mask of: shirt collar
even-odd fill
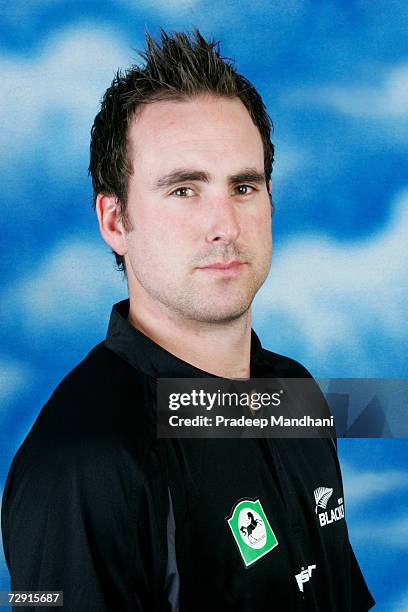
[[[127,319],[129,308],[129,300],[125,299],[113,306],[105,342],[107,347],[135,368],[141,370],[146,374],[158,378],[182,378],[217,377],[200,369],[180,359],[156,343],[129,323]],[[262,347],[259,339],[255,332],[251,329],[251,377],[255,375],[256,367],[262,355]]]

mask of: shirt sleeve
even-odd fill
[[[356,558],[351,544],[349,545],[350,551],[351,583],[351,589],[352,611],[355,612],[366,612],[375,606],[375,601],[370,592]]]
[[[375,601],[370,592],[367,585],[357,560],[350,542],[350,540],[348,543],[350,555],[350,568],[351,590],[351,608],[352,612],[366,612],[375,606]],[[332,437],[329,441],[331,452],[333,453],[339,480],[344,497],[343,483],[337,448],[337,439]]]
[[[28,443],[19,451],[11,467],[3,497],[2,524],[5,555],[11,577],[11,590],[28,590],[63,591],[64,612],[88,612],[165,610],[162,583],[165,579],[166,561],[165,522],[162,515],[167,513],[166,496],[157,504],[161,487],[158,458],[152,453],[144,470],[130,460],[128,451],[108,448],[90,440],[64,446],[56,445],[47,448],[31,447]]]

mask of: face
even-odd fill
[[[264,175],[264,157],[262,140],[245,107],[239,100],[213,97],[199,97],[188,101],[159,101],[147,105],[136,115],[129,129],[129,151],[134,169],[128,187],[127,213],[132,229],[125,236],[126,251],[125,255],[130,295],[149,301],[169,316],[210,323],[234,320],[247,312],[256,293],[268,275],[271,261],[271,207]]]

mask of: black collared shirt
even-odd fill
[[[75,612],[175,611],[190,612],[220,608],[226,611],[307,610],[315,612],[367,611],[374,605],[352,550],[340,505],[344,506],[342,482],[335,446],[328,439],[157,439],[155,393],[157,378],[188,378],[212,376],[170,354],[128,323],[128,300],[114,306],[107,336],[60,384],[39,415],[12,462],[3,497],[2,520],[4,550],[11,577],[11,590],[63,590],[64,610]],[[242,499],[260,501],[263,513],[246,524],[246,537],[257,543],[248,529],[267,522],[278,543],[255,563],[246,566],[227,520]],[[251,338],[251,378],[300,378],[311,376],[299,363],[263,349],[254,331]],[[326,523],[321,516],[328,511]]]

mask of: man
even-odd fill
[[[100,230],[127,275],[129,299],[114,306],[106,338],[65,378],[45,405],[12,464],[3,500],[4,547],[13,590],[63,590],[65,610],[126,611],[266,610],[365,611],[374,605],[351,548],[343,515],[338,513],[330,523],[320,518],[330,496],[342,505],[343,492],[335,445],[329,439],[193,439],[159,439],[156,434],[156,382],[158,378],[298,378],[311,376],[298,362],[264,350],[251,326],[251,302],[268,274],[271,258],[271,175],[273,156],[268,115],[256,89],[221,58],[216,44],[205,41],[199,33],[169,35],[162,31],[160,44],[147,37],[146,64],[117,75],[105,95],[92,130],[90,169]],[[246,559],[240,537],[251,551],[257,549],[257,528],[274,541],[261,555]],[[232,518],[240,510],[245,519],[237,533],[231,527]]]

